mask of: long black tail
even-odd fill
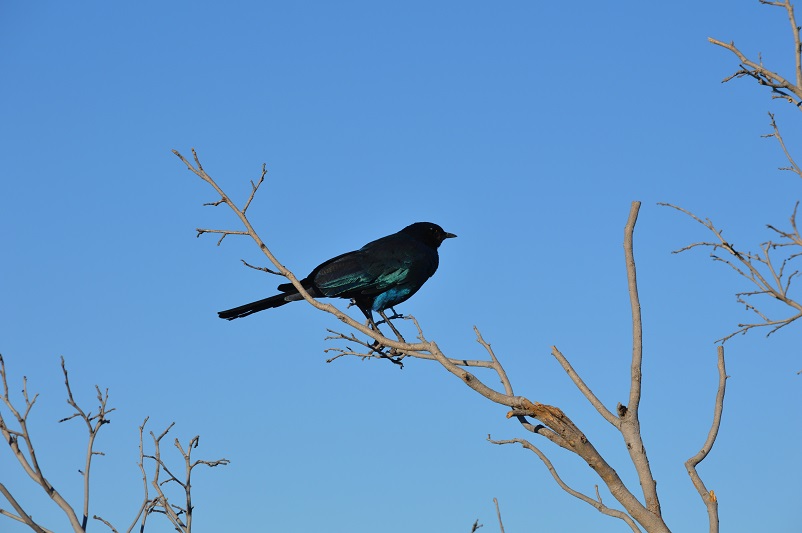
[[[263,310],[282,306],[294,300],[292,294],[282,293],[277,295],[273,296],[224,311],[218,312],[219,318],[231,320],[247,316]]]

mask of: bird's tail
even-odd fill
[[[218,312],[219,318],[231,320],[247,316],[254,313],[267,309],[279,307],[293,301],[291,294],[283,293],[273,296],[224,311]]]

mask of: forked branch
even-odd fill
[[[48,495],[66,516],[73,530],[77,533],[84,533],[86,526],[86,517],[81,521],[72,507],[55,487],[49,482],[40,466],[36,449],[30,435],[28,424],[29,416],[39,395],[30,396],[27,387],[27,379],[24,378],[22,392],[25,410],[16,407],[10,395],[4,359],[0,354],[0,377],[3,389],[2,402],[11,415],[8,420],[0,409],[0,432],[17,462],[30,479]],[[0,509],[0,514],[26,524],[34,531],[45,532],[49,530],[34,521],[6,487],[0,483],[0,492],[15,510]],[[97,422],[94,428],[90,422],[90,442],[85,460],[85,470],[87,471],[93,457],[92,444],[97,433],[102,425],[96,415],[93,419]],[[73,404],[67,372],[62,357],[62,364],[69,397],[68,403]],[[88,505],[89,491],[85,486],[84,495],[84,503]],[[76,413],[66,419],[73,418],[80,415]],[[91,420],[88,416],[84,415],[84,421]],[[13,429],[8,423],[15,424]],[[108,413],[105,409],[105,402],[103,412]]]
[[[730,76],[724,79],[724,83],[734,78],[749,77],[754,79],[761,85],[769,87],[772,91],[772,97],[786,100],[801,109],[800,104],[802,100],[802,46],[800,42],[800,29],[795,20],[794,8],[790,0],[776,1],[760,0],[761,4],[785,8],[788,17],[794,41],[795,69],[795,81],[790,81],[776,72],[764,67],[762,60],[755,61],[748,58],[742,51],[738,49],[732,41],[728,43],[712,38],[708,38],[709,42],[726,49],[733,53],[741,61],[740,69]]]
[[[793,279],[799,274],[798,270],[789,271],[788,267],[802,252],[792,252],[777,260],[772,253],[790,246],[799,246],[801,241],[796,222],[796,206],[790,219],[792,231],[781,231],[769,225],[783,240],[778,242],[768,241],[760,244],[760,253],[742,252],[735,249],[734,245],[725,240],[720,229],[716,228],[712,221],[708,219],[704,220],[687,210],[672,204],[660,203],[659,205],[670,207],[685,214],[708,229],[716,239],[712,241],[702,241],[693,243],[673,252],[678,253],[699,247],[711,249],[710,256],[713,260],[727,265],[740,276],[754,286],[753,290],[736,293],[736,300],[760,318],[759,322],[739,323],[737,330],[721,338],[716,342],[724,342],[736,335],[745,333],[754,328],[765,327],[769,328],[768,336],[802,317],[802,305],[789,295]],[[758,296],[768,296],[783,303],[794,310],[794,314],[775,320],[759,309],[751,299]],[[719,249],[731,257],[718,255]]]

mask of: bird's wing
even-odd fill
[[[313,278],[316,286],[327,296],[350,296],[379,294],[387,289],[403,282],[408,276],[414,261],[407,255],[392,249],[383,250],[381,254],[369,253],[363,249],[358,251],[342,255],[327,262],[317,268]]]

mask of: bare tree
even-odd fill
[[[270,267],[251,267],[287,278],[312,307],[332,315],[346,326],[347,332],[330,330],[329,340],[344,341],[345,345],[327,349],[335,355],[329,361],[345,356],[387,359],[399,365],[408,359],[433,361],[455,376],[471,389],[489,401],[509,408],[507,418],[516,420],[521,428],[575,454],[590,466],[624,510],[616,509],[603,503],[596,485],[595,497],[568,486],[559,476],[554,466],[539,446],[524,438],[494,440],[488,435],[489,442],[500,445],[516,443],[533,452],[547,467],[553,478],[562,489],[607,515],[624,521],[632,531],[669,532],[663,519],[656,484],[652,474],[640,428],[639,409],[641,399],[642,329],[633,246],[633,234],[640,206],[640,202],[633,202],[625,229],[624,246],[632,315],[632,351],[629,398],[626,405],[619,404],[615,409],[608,408],[599,400],[557,347],[552,347],[552,354],[587,400],[608,423],[618,430],[637,473],[641,489],[639,494],[627,487],[613,468],[569,416],[559,407],[544,404],[514,393],[511,380],[491,346],[483,337],[478,328],[474,327],[475,338],[486,354],[486,358],[448,357],[436,342],[427,338],[415,317],[401,317],[411,322],[417,333],[416,342],[409,342],[393,327],[394,339],[356,320],[332,304],[320,302],[309,295],[293,273],[278,260],[257,233],[245,214],[265,178],[266,172],[264,165],[258,181],[251,181],[250,193],[241,210],[205,170],[193,148],[193,162],[173,150],[189,170],[213,188],[219,196],[218,200],[204,205],[218,206],[224,203],[234,212],[245,230],[197,228],[198,236],[207,233],[220,234],[219,245],[227,235],[248,235],[270,261]],[[716,438],[723,404],[726,377],[723,350],[718,351],[720,381],[716,398],[714,421],[703,449],[687,462],[687,468],[709,512],[709,527],[711,532],[718,531],[718,516],[715,495],[706,489],[694,468],[707,456]],[[494,389],[470,370],[474,368],[485,369],[501,381],[501,390]]]
[[[704,226],[714,236],[713,240],[696,242],[680,249],[676,253],[699,247],[710,249],[712,260],[728,265],[740,276],[748,281],[749,289],[736,293],[736,300],[755,315],[755,320],[740,323],[735,331],[718,340],[724,342],[738,334],[743,334],[754,328],[768,328],[767,336],[792,323],[802,317],[802,302],[797,295],[791,296],[792,281],[799,273],[795,261],[802,253],[802,238],[797,226],[797,216],[799,201],[792,210],[787,229],[768,224],[772,237],[758,245],[759,252],[745,251],[724,239],[722,232],[710,219],[700,217],[683,208],[670,204],[662,204],[681,211]],[[733,74],[724,79],[723,84],[737,78],[750,78],[770,89],[772,98],[788,102],[798,109],[802,109],[802,44],[800,40],[800,28],[796,22],[793,5],[790,0],[778,1],[759,0],[761,4],[784,9],[790,23],[793,40],[794,74],[793,81],[764,66],[761,55],[757,60],[749,59],[732,41],[728,43],[709,37],[710,42],[732,52],[740,61],[739,69]],[[769,113],[771,132],[763,136],[777,141],[790,166],[779,167],[802,178],[802,171],[792,156],[780,132],[773,113]],[[789,308],[778,317],[765,308],[767,301],[777,300]]]
[[[2,403],[5,409],[0,409],[0,431],[11,452],[21,468],[35,484],[42,488],[67,518],[74,532],[82,533],[87,530],[91,495],[90,471],[94,457],[103,453],[95,450],[95,441],[102,427],[110,422],[109,416],[116,408],[108,408],[109,392],[95,386],[98,405],[96,412],[85,411],[74,399],[64,358],[60,359],[67,395],[67,402],[74,412],[58,422],[64,422],[75,419],[82,421],[86,428],[88,436],[83,468],[80,472],[83,479],[83,495],[80,510],[68,502],[48,479],[40,466],[37,451],[29,430],[29,418],[39,394],[30,395],[27,386],[27,378],[23,378],[22,391],[23,405],[19,406],[11,396],[8,383],[4,358],[0,354],[0,379],[2,383]],[[176,438],[174,444],[184,459],[180,477],[173,474],[162,458],[160,444],[174,424],[170,424],[158,437],[151,431],[153,453],[146,453],[143,438],[147,417],[139,429],[139,467],[142,474],[144,497],[130,526],[123,531],[129,533],[138,527],[140,533],[145,531],[147,518],[154,513],[165,515],[178,532],[190,533],[192,525],[191,474],[196,466],[203,465],[211,467],[228,464],[229,460],[205,461],[191,459],[192,449],[198,447],[199,437],[191,439],[185,449]],[[37,533],[49,533],[53,531],[34,520],[24,505],[4,483],[0,481],[0,492],[13,510],[0,508],[0,515],[21,522]],[[170,503],[165,490],[172,486],[180,487],[179,505]],[[119,532],[109,521],[97,515],[91,517],[103,523],[114,533]],[[152,463],[154,472],[148,477],[145,467]],[[149,484],[154,492],[151,496]]]

